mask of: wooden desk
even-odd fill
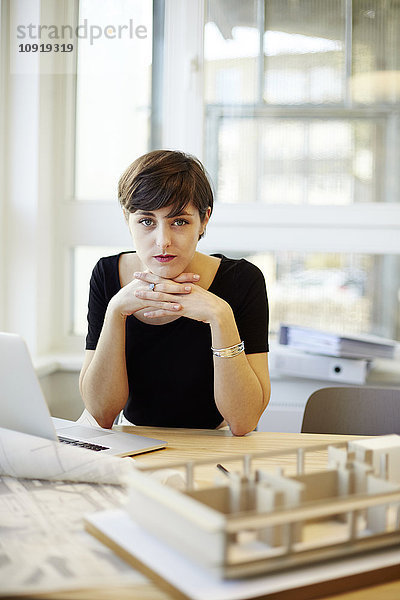
[[[337,442],[351,439],[351,436],[255,432],[242,438],[235,438],[227,431],[192,430],[121,426],[117,428],[127,432],[135,431],[139,434],[166,440],[169,444],[167,448],[135,457],[138,463],[156,468],[165,467],[172,467],[174,463],[186,460],[197,460],[218,457],[218,461],[223,463],[224,456],[273,450],[282,450],[300,446],[318,445],[322,443]],[[149,584],[127,588],[91,589],[69,592],[42,594],[39,597],[51,600],[115,600],[171,600],[171,596],[163,592],[150,582]],[[296,600],[307,600],[318,597],[328,600],[400,600],[400,572],[399,579],[388,583],[371,586],[349,592],[322,596],[298,595]]]

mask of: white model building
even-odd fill
[[[224,457],[224,462],[230,466],[225,475],[217,475],[213,487],[196,486],[196,471],[207,466],[212,468],[212,461],[181,464],[186,474],[187,488],[182,492],[163,485],[146,474],[147,468],[132,473],[130,499],[127,510],[140,525],[187,556],[214,570],[224,577],[239,577],[274,571],[391,546],[400,542],[400,436],[391,435],[336,444],[294,449],[282,452],[269,452],[239,457]],[[322,468],[308,469],[307,458],[315,452]],[[293,464],[287,459],[294,455],[297,466],[295,472],[281,466]]]

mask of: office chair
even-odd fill
[[[308,399],[304,412],[301,433],[323,433],[355,435],[379,435],[396,433],[400,435],[400,388],[358,387],[330,387],[317,390]]]

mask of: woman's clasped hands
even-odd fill
[[[145,284],[135,289],[134,293],[135,297],[141,300],[144,309],[143,316],[149,319],[153,319],[171,316],[173,314],[208,323],[217,313],[219,308],[227,304],[222,299],[201,287],[198,283],[200,278],[198,274],[188,273],[182,273],[173,280],[165,279],[150,272],[136,272],[134,281],[139,281]]]

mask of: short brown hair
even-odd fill
[[[213,208],[213,192],[206,172],[200,161],[195,157],[180,151],[162,150],[157,150],[148,153],[135,160],[126,170],[120,178],[118,186],[118,197],[121,205],[125,211],[132,212],[139,210],[152,211],[171,205],[171,211],[168,217],[174,217],[181,213],[186,205],[190,202],[198,209],[201,221],[203,221],[209,207]]]

